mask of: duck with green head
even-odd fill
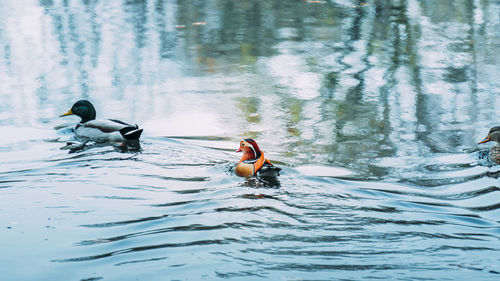
[[[73,105],[69,111],[59,116],[62,117],[72,115],[80,116],[81,120],[75,127],[75,133],[78,137],[98,141],[114,141],[137,140],[139,139],[142,133],[143,129],[141,129],[136,125],[132,125],[119,120],[112,119],[102,120],[96,119],[96,112],[94,107],[88,100],[79,100]]]
[[[489,156],[490,160],[498,164],[500,164],[500,126],[496,126],[491,128],[487,136],[484,140],[480,141],[479,144],[485,143],[491,141],[493,141],[497,143],[492,147],[491,148],[489,152]]]

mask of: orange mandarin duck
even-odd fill
[[[244,152],[240,160],[237,164],[235,170],[236,174],[240,176],[247,177],[255,175],[262,176],[278,176],[281,169],[273,165],[269,160],[264,157],[264,152],[260,150],[260,149],[255,140],[251,139],[245,139],[240,142],[240,146],[237,152]]]

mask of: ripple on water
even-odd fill
[[[21,195],[25,199],[15,203],[17,207],[3,207],[2,212],[20,219],[2,231],[8,233],[23,232],[28,242],[37,243],[40,222],[51,218],[49,228],[41,227],[48,241],[57,241],[65,250],[48,251],[46,257],[54,271],[69,268],[90,269],[103,279],[123,278],[137,270],[147,268],[153,279],[166,268],[171,268],[172,278],[182,278],[180,271],[213,279],[232,278],[245,280],[249,278],[273,279],[299,277],[305,279],[312,271],[317,279],[330,279],[333,272],[348,279],[355,275],[361,278],[389,278],[395,274],[412,279],[414,271],[424,278],[448,278],[449,271],[458,269],[479,272],[486,279],[495,279],[498,248],[496,243],[500,237],[497,200],[499,193],[497,179],[489,176],[481,166],[469,166],[440,158],[418,166],[423,181],[378,182],[335,179],[337,169],[309,167],[305,170],[323,173],[313,174],[296,169],[284,167],[278,186],[271,186],[254,179],[239,178],[227,171],[236,157],[221,147],[153,137],[144,139],[141,151],[118,152],[113,146],[90,146],[81,152],[71,153],[59,149],[56,143],[41,143],[28,146],[35,150],[50,147],[48,160],[40,158],[41,167],[31,165],[4,172],[0,185],[10,188],[11,192],[3,195],[8,202]],[[36,193],[28,192],[26,187],[41,188]],[[466,175],[456,181],[461,169]],[[478,260],[483,269],[473,269]],[[29,223],[24,218],[32,217],[35,223]],[[128,273],[116,272],[115,266]],[[440,184],[421,184],[427,181]],[[33,208],[41,211],[33,215]],[[205,157],[199,159],[200,150]],[[19,208],[27,208],[20,214]]]

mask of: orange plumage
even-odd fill
[[[264,157],[264,153],[260,149],[256,142],[252,139],[246,139],[241,141],[240,142],[240,146],[237,152],[244,152],[240,160],[236,166],[235,171],[237,175],[245,177],[255,175],[260,171],[263,166],[272,167],[279,172],[280,168],[274,167],[272,163]]]

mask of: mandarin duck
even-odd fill
[[[498,164],[500,164],[500,126],[496,126],[491,128],[487,136],[484,140],[480,141],[479,144],[485,143],[491,141],[493,141],[497,143],[492,147],[491,148],[489,152],[489,156],[490,160]]]
[[[143,130],[136,125],[132,125],[119,120],[112,119],[102,120],[96,120],[96,112],[94,107],[88,100],[78,100],[67,113],[60,115],[60,117],[72,115],[80,116],[81,120],[75,127],[75,134],[79,137],[96,141],[115,141],[138,140],[140,137]]]
[[[251,139],[245,139],[240,142],[240,146],[237,152],[244,152],[240,160],[237,164],[235,170],[236,174],[240,176],[247,177],[255,175],[262,176],[278,176],[281,169],[273,165],[269,160],[264,157],[264,152],[261,151],[255,140]]]

